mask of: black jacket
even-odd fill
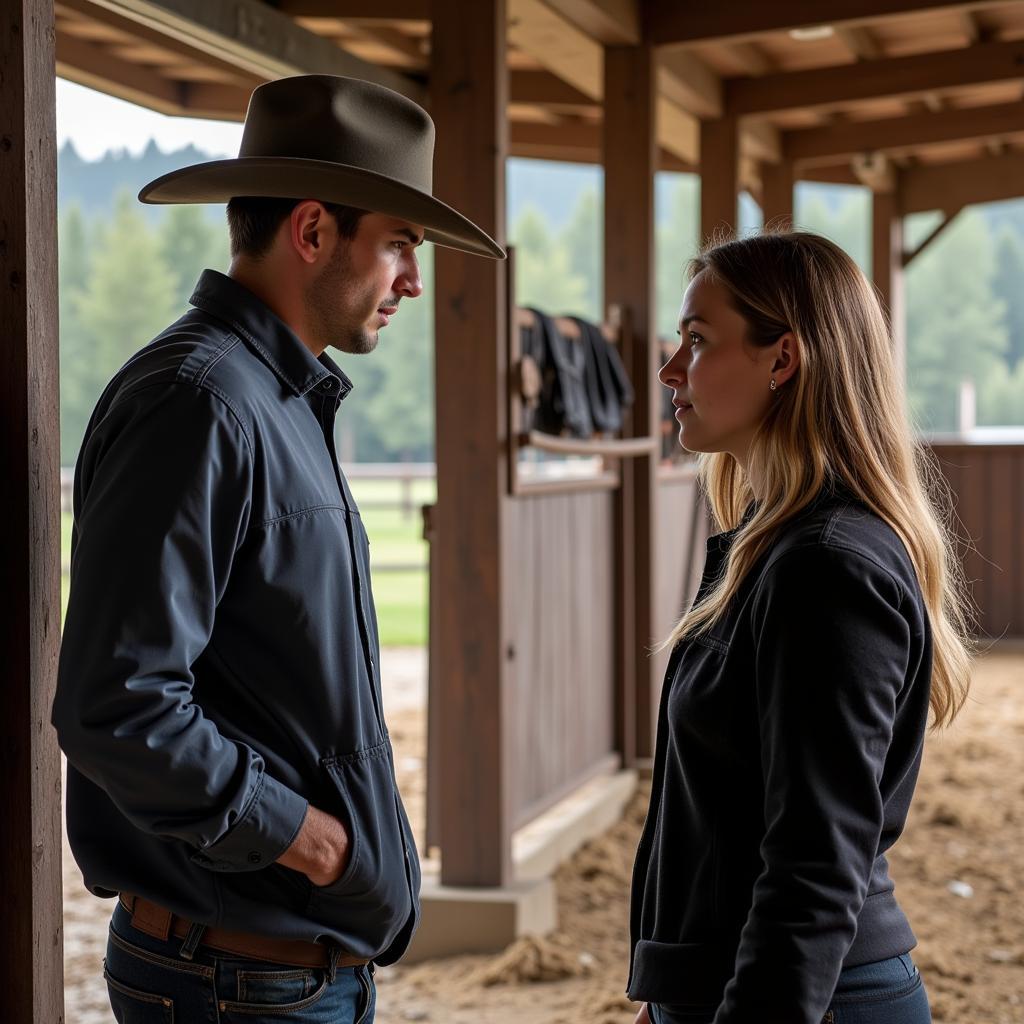
[[[90,891],[138,893],[194,921],[262,934],[338,943],[351,953],[390,963],[404,952],[418,918],[419,869],[414,841],[396,788],[390,743],[382,714],[377,629],[371,592],[367,535],[334,451],[333,427],[338,404],[352,385],[327,355],[318,360],[262,302],[230,278],[206,270],[191,300],[194,308],[129,361],[104,391],[89,424],[76,471],[71,583],[52,718],[68,758],[67,811],[69,841]],[[335,884],[317,889],[304,875],[273,863],[299,830],[310,801],[344,821],[354,844],[347,870]]]
[[[917,777],[927,721],[932,655],[930,626],[912,563],[894,530],[839,488],[825,491],[786,528],[750,572],[726,613],[703,639],[680,642],[672,652],[662,693],[650,809],[636,859],[631,910],[632,961],[628,990],[632,999],[690,1007],[716,1024],[819,1024],[828,1007],[840,969],[904,953],[915,945],[914,935],[894,896],[884,854],[902,833]],[[720,572],[738,529],[711,537],[698,600]]]

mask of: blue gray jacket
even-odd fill
[[[107,386],[90,421],[76,470],[71,578],[53,719],[68,760],[67,819],[69,840],[89,890],[100,896],[133,891],[195,921],[267,935],[326,941],[386,965],[404,953],[418,920],[419,868],[412,834],[395,784],[392,751],[382,712],[377,628],[370,586],[368,539],[333,447],[334,415],[352,384],[326,355],[318,360],[270,310],[240,284],[207,270],[190,301],[195,307],[130,360]],[[340,818],[352,836],[351,862],[338,882],[322,889],[274,861],[294,840],[310,802]]]

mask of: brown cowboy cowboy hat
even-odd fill
[[[434,125],[427,112],[409,98],[377,84],[339,76],[311,75],[284,78],[257,86],[250,99],[238,158],[194,164],[165,174],[141,188],[139,201],[150,204],[222,203],[239,196],[315,199],[397,217],[423,227],[426,241],[474,254],[503,260],[504,249],[479,227],[431,194]]]

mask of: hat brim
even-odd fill
[[[314,199],[398,217],[423,228],[425,240],[464,252],[496,259],[507,258],[504,249],[478,226],[449,206],[425,192],[396,180],[358,167],[311,159],[278,157],[245,157],[202,163],[174,170],[148,183],[139,191],[139,201],[149,204],[187,204],[224,203],[236,196]]]

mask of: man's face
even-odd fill
[[[312,342],[321,347],[332,346],[351,355],[372,352],[378,341],[378,333],[397,312],[401,299],[418,297],[423,291],[415,250],[423,241],[423,228],[384,214],[368,213],[360,219],[355,237],[351,239],[339,237],[330,259],[308,287],[305,299]]]

